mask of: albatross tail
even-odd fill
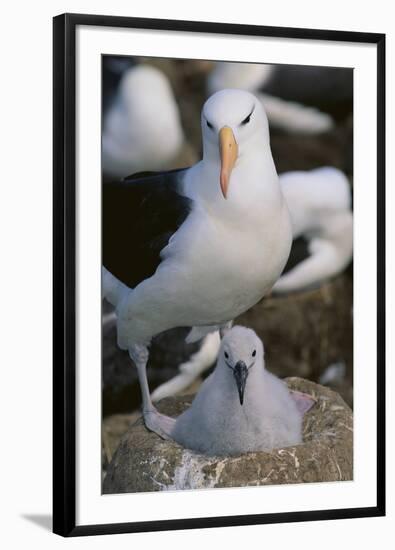
[[[130,289],[125,284],[120,281],[115,277],[103,266],[102,269],[102,293],[103,297],[107,299],[114,307],[117,307],[122,298]]]

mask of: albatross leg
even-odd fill
[[[220,327],[220,335],[221,339],[225,336],[227,332],[231,329],[233,324],[233,320],[230,321],[224,324]]]
[[[171,433],[175,423],[175,419],[169,417],[158,412],[152,402],[150,395],[146,371],[146,366],[148,361],[149,353],[146,346],[136,344],[129,349],[129,355],[136,365],[140,386],[142,398],[142,409],[144,421],[146,427],[164,439],[171,439]]]

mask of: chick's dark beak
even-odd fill
[[[244,395],[246,383],[248,375],[248,369],[246,365],[243,361],[238,361],[233,369],[233,373],[236,383],[240,400],[240,404],[243,405]]]

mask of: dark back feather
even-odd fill
[[[132,288],[153,275],[161,262],[160,252],[168,243],[171,237],[183,223],[191,209],[191,200],[179,193],[185,169],[166,172],[154,173],[145,172],[130,176],[119,182],[107,183],[103,184],[102,212],[103,265],[116,277],[125,284]]]

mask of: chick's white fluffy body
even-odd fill
[[[239,455],[247,452],[264,451],[300,444],[302,440],[302,414],[298,409],[285,383],[267,371],[264,364],[264,351],[262,343],[253,331],[237,325],[228,332],[222,342],[216,368],[201,387],[190,408],[177,418],[172,434],[173,439],[186,448],[210,455]],[[245,388],[243,405],[241,405],[232,369],[226,364],[225,351],[228,356],[227,362],[233,365],[242,360],[250,368]],[[251,356],[256,349],[256,356]]]
[[[204,150],[203,160],[187,171],[183,183],[183,194],[193,200],[192,211],[161,253],[163,260],[153,276],[145,280],[133,289],[127,289],[117,301],[118,341],[120,347],[126,348],[136,343],[148,344],[153,335],[177,326],[209,326],[222,325],[253,306],[269,291],[281,273],[289,254],[292,238],[288,209],[281,192],[270,149],[267,119],[262,107],[250,93],[236,90],[225,90],[214,95],[206,102],[202,117],[202,126]],[[226,125],[231,127],[239,148],[239,155],[231,175],[227,200],[222,196],[219,184],[219,152],[217,131]],[[254,108],[250,124],[244,127],[239,124]],[[210,120],[213,130],[206,125],[206,118]]]

